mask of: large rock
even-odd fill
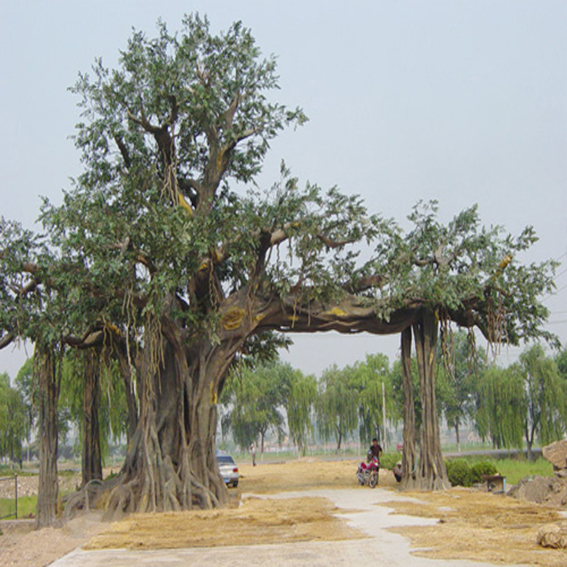
[[[553,478],[536,475],[532,477],[526,477],[521,480],[507,492],[507,495],[518,499],[538,503],[544,503],[557,489],[558,482]]]
[[[567,468],[567,439],[550,444],[542,449],[542,454],[544,458],[553,464],[555,470],[559,470]]]
[[[507,492],[507,495],[518,499],[543,504],[554,507],[563,508],[567,507],[567,479],[558,477],[543,477],[536,475],[523,478]]]
[[[564,522],[556,524],[548,524],[541,527],[538,532],[537,537],[537,543],[542,546],[559,549],[562,548],[567,548],[567,524]]]

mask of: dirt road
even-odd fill
[[[325,566],[382,565],[391,567],[487,567],[491,564],[459,560],[435,560],[418,557],[410,554],[409,540],[388,530],[389,526],[432,525],[436,520],[400,515],[391,515],[391,510],[381,504],[395,500],[403,500],[407,498],[381,488],[364,490],[354,488],[346,489],[314,490],[271,494],[269,498],[282,498],[316,496],[327,498],[337,507],[339,516],[361,532],[364,538],[334,542],[310,542],[205,548],[155,550],[128,550],[116,549],[87,551],[79,549],[54,562],[52,567],[136,567],[146,565],[169,566],[192,565],[221,567],[258,566],[269,565],[273,567]]]

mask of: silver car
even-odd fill
[[[238,468],[233,458],[229,455],[217,455],[217,461],[220,473],[225,483],[228,487],[232,486],[237,488],[239,480],[239,473]]]

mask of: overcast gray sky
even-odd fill
[[[284,133],[272,146],[262,179],[267,184],[276,179],[280,160],[284,159],[295,175],[325,187],[339,185],[344,192],[361,194],[372,211],[403,221],[417,200],[439,199],[441,216],[446,219],[477,202],[484,225],[500,224],[513,234],[532,224],[541,238],[524,262],[554,258],[564,262],[558,271],[556,294],[545,299],[552,312],[548,328],[567,341],[567,1],[365,1],[239,1],[51,0],[0,1],[0,214],[31,227],[38,214],[41,194],[58,203],[63,189],[70,187],[69,178],[81,172],[80,158],[69,138],[79,117],[75,98],[68,90],[80,72],[88,71],[97,56],[111,67],[134,27],[154,36],[156,20],[161,17],[172,31],[178,29],[182,14],[195,11],[208,15],[214,30],[225,29],[236,19],[250,27],[264,54],[277,54],[281,84],[280,99],[290,106],[301,105],[311,120],[303,128]],[[305,372],[318,372],[333,363],[343,366],[364,358],[366,353],[384,352],[393,359],[397,352],[398,337],[345,337],[329,334],[297,337],[295,346],[283,357]],[[14,377],[25,356],[21,350],[6,349],[0,353],[0,368]]]

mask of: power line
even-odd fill
[[[541,300],[543,302],[547,301],[549,299],[558,295],[559,293],[560,292],[567,288],[567,284],[565,284],[565,285],[558,289],[553,292],[548,293],[543,296]]]

